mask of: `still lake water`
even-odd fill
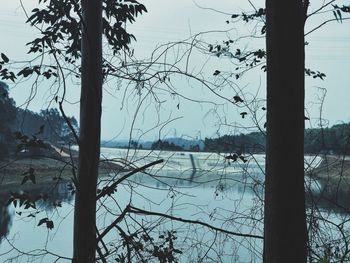
[[[230,164],[223,156],[212,153],[200,153],[140,150],[136,152],[119,149],[102,148],[101,153],[102,158],[113,159],[119,163],[127,161],[136,165],[141,166],[158,159],[164,159],[165,163],[149,168],[146,175],[134,175],[117,188],[117,192],[113,194],[113,199],[105,198],[97,213],[98,228],[102,229],[110,224],[128,204],[146,210],[192,220],[198,220],[228,231],[262,236],[263,222],[263,190],[262,185],[264,178],[263,173],[265,160],[263,155],[250,156],[245,163],[241,160]],[[37,210],[25,210],[3,205],[0,209],[1,215],[0,221],[1,231],[0,262],[70,262],[69,259],[72,255],[73,211],[74,197],[64,184],[59,186],[49,197],[48,202],[37,202]],[[168,231],[175,230],[177,238],[174,242],[176,248],[182,251],[178,262],[261,262],[262,243],[260,239],[240,237],[219,233],[203,226],[168,220],[157,216],[130,215],[119,226],[132,232],[141,227],[151,229],[150,235],[155,238]],[[345,213],[340,214],[323,205],[322,214],[337,225],[349,216]],[[107,245],[120,244],[120,237],[115,230],[105,237]],[[37,226],[42,217],[54,221],[54,228],[50,231],[45,225]],[[109,183],[115,177],[121,175],[111,173],[109,177],[101,179],[100,188]],[[320,160],[309,157],[307,163],[314,162],[310,165],[315,167]],[[320,191],[317,181],[310,184],[314,192]],[[336,235],[335,230],[330,230],[332,235]],[[30,216],[35,212],[35,217]],[[155,258],[152,262],[158,262]]]

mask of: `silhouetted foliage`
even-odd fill
[[[17,144],[17,152],[27,149],[28,147],[37,148],[36,146],[44,145],[44,141],[55,144],[60,143],[66,143],[74,142],[74,137],[66,121],[62,116],[57,109],[53,108],[43,110],[39,113],[36,113],[29,110],[25,110],[20,108],[16,108],[16,103],[9,95],[9,87],[4,82],[0,82],[0,150],[0,159],[13,154]],[[77,120],[73,117],[68,117],[68,120],[76,130],[78,126]]]
[[[72,132],[69,128],[67,123],[65,120],[56,108],[49,108],[51,109],[41,110],[40,114],[28,110],[18,109],[17,112],[17,116],[15,124],[13,127],[13,131],[21,131],[21,133],[28,135],[35,135],[46,141],[53,143],[70,143],[74,142],[74,138]],[[77,120],[73,117],[68,117],[69,121],[76,130],[78,129],[78,125]]]
[[[8,153],[10,149],[13,145],[14,141],[11,130],[11,126],[12,126],[16,117],[16,112],[15,103],[13,99],[9,97],[8,86],[4,83],[0,81],[0,150],[0,159],[4,158]]]

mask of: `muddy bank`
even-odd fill
[[[78,155],[76,152],[67,155],[66,152],[59,153],[60,150],[53,149],[45,152],[45,154],[32,157],[19,157],[3,161],[0,161],[0,196],[8,195],[11,192],[25,191],[43,193],[51,190],[59,185],[70,183],[77,171]],[[100,160],[99,175],[103,176],[113,173],[125,172],[129,170],[120,164],[107,160]]]
[[[313,169],[309,175],[318,182],[319,188],[313,195],[314,201],[324,203],[327,207],[332,206],[337,210],[343,212],[350,212],[350,198],[349,200],[350,192],[350,160],[347,158],[343,158],[343,156],[337,156],[329,155],[323,157],[321,162],[317,168]]]
[[[350,192],[350,160],[346,159],[341,156],[324,156],[321,162],[318,167],[313,170],[310,175],[313,178],[317,179],[325,190],[328,191],[337,192],[341,191]]]
[[[327,156],[323,156],[321,162],[318,166],[318,167],[314,169],[313,174],[315,176],[318,178],[324,178],[322,179],[331,178],[338,178],[342,177],[346,178],[350,178],[350,160],[347,158],[343,158],[343,156],[337,156],[329,155]]]

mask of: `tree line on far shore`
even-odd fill
[[[350,133],[350,123],[345,123],[341,124],[337,124],[331,127],[319,128],[313,128],[305,129],[304,136],[304,151],[308,154],[330,153],[337,154],[348,154],[350,151],[349,139]],[[266,135],[261,132],[251,132],[253,133],[234,135],[225,135],[218,138],[205,138],[204,143],[204,150],[207,151],[232,152],[245,153],[265,153]],[[288,136],[284,139],[288,140]]]
[[[265,153],[266,145],[266,134],[262,132],[250,132],[252,133],[233,135],[225,135],[215,138],[206,138],[203,140],[189,140],[178,138],[168,138],[151,142],[139,142],[132,140],[130,144],[125,143],[125,145],[109,143],[107,146],[121,148],[132,148],[158,150],[181,151],[203,151],[207,152],[234,153],[242,154],[247,153]],[[349,154],[350,150],[350,144],[349,140],[350,132],[350,123],[345,123],[341,124],[337,124],[331,127],[306,129],[305,132],[304,149],[306,154],[317,154],[321,153],[336,154]]]

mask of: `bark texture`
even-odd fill
[[[96,247],[96,192],[98,173],[98,166],[100,154],[101,107],[102,97],[102,0],[82,0],[82,39],[81,52],[82,56],[81,73],[80,124],[78,178],[75,203],[74,228],[74,242],[73,263],[95,263]]]
[[[267,142],[266,165],[265,206],[264,263],[296,262],[301,263],[306,262],[307,254],[307,234],[305,208],[304,175],[304,70],[304,15],[303,2],[299,0],[266,0],[267,34]]]

